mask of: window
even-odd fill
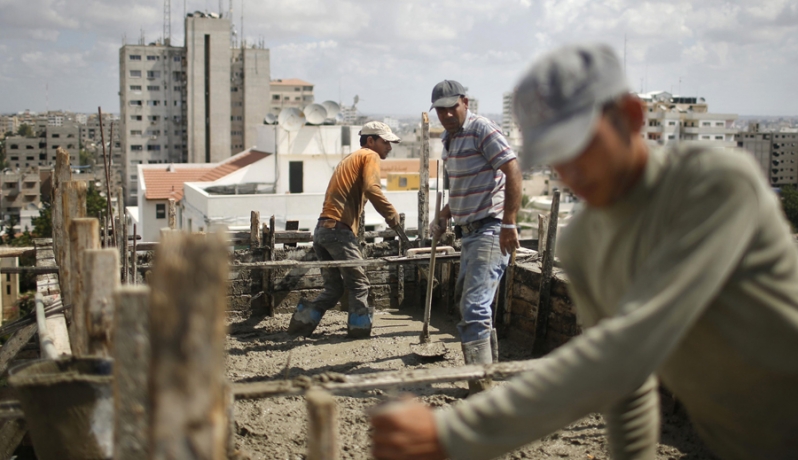
[[[149,136],[157,136],[161,134],[161,131],[159,130],[147,130],[146,135]]]
[[[141,145],[131,145],[130,147],[131,151],[141,151],[143,150],[143,146]]]
[[[717,127],[724,127],[725,125],[725,123],[721,121],[722,122],[716,122],[715,125]]]
[[[60,138],[60,134],[56,133],[55,133],[50,136],[53,138]]]
[[[132,174],[130,177],[131,180],[137,180],[138,177],[137,174]]]
[[[160,86],[150,85],[151,86],[147,86],[147,90],[150,91],[160,91]]]
[[[129,72],[129,76],[132,78],[140,78],[142,74],[141,75],[141,70],[130,70]]]
[[[132,106],[142,106],[142,101],[140,100],[131,100],[130,102],[129,100],[129,105]]]
[[[311,86],[303,86],[302,89],[306,91],[313,91],[313,87]]]
[[[676,122],[674,121],[669,121],[668,124],[668,126],[675,126],[676,124]]]
[[[177,80],[181,79],[182,73],[179,71],[173,71],[173,79]]]
[[[132,61],[141,61],[141,55],[129,55],[129,60]]]
[[[47,157],[46,153],[40,153],[39,156],[39,160],[46,160],[47,158]]]
[[[130,85],[130,90],[133,91],[141,91],[142,87],[139,85]]]
[[[19,148],[18,144],[11,144],[10,147],[12,149],[19,149]]]
[[[296,87],[295,86],[294,91],[298,92],[302,90],[301,89],[300,87]]]
[[[238,92],[238,87],[231,87],[231,92]]]
[[[166,217],[166,205],[164,204],[156,204],[156,219],[165,219]]]
[[[147,145],[147,151],[159,151],[161,150],[161,146],[159,145]]]
[[[280,95],[275,94],[275,95],[272,96],[272,100],[280,100]]]
[[[148,120],[151,121],[157,121],[159,120],[159,116],[155,115],[150,115],[149,117],[148,115]]]
[[[52,145],[51,148],[53,149],[57,149],[61,146],[57,145]]]
[[[160,106],[161,101],[159,100],[149,100],[148,102],[147,100],[147,105],[150,106]]]
[[[179,56],[174,56],[173,58],[174,62],[179,62],[181,61],[181,57]]]
[[[147,57],[148,62],[149,61],[155,61],[159,59],[159,56],[149,55]]]
[[[130,118],[133,121],[140,121],[142,120],[142,116],[140,115],[131,115]]]
[[[711,122],[703,122],[702,121],[701,126],[705,126],[706,127],[711,126]]]
[[[724,138],[724,136],[715,136],[715,140],[723,140]]]
[[[142,133],[142,131],[140,130],[131,130],[130,132],[131,136],[140,136]]]
[[[174,86],[174,91],[181,91],[181,87],[179,86]]]
[[[295,100],[299,101],[300,99],[301,101],[301,97],[297,97],[299,96],[295,97]]]
[[[161,71],[147,71],[147,78],[160,78]]]

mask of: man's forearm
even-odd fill
[[[514,159],[504,164],[500,169],[504,173],[506,178],[505,189],[505,195],[503,223],[508,224],[515,224],[518,211],[520,209],[522,192],[522,176],[518,161]]]

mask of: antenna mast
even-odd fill
[[[242,0],[241,5],[241,28],[240,39],[241,49],[245,48],[244,23],[244,0]]]
[[[164,19],[163,30],[164,46],[171,46],[171,0],[164,0]]]

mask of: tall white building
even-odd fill
[[[507,92],[503,94],[502,115],[502,121],[501,128],[511,147],[514,151],[518,152],[521,146],[522,139],[520,130],[515,121],[513,113],[513,92]]]
[[[159,43],[124,45],[120,50],[120,136],[123,159],[124,183],[128,205],[136,205],[138,190],[138,177],[136,165],[166,163],[217,163],[255,143],[257,125],[261,124],[269,109],[270,69],[269,50],[257,47],[231,49],[231,19],[197,12],[188,14],[185,20],[185,43],[182,47]]]

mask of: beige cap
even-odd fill
[[[392,142],[396,143],[400,142],[400,138],[393,133],[388,125],[382,122],[376,121],[372,121],[364,124],[359,134],[360,136],[372,135],[377,135],[387,142]]]

